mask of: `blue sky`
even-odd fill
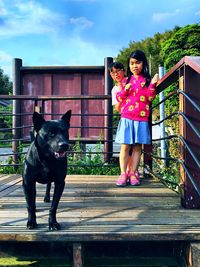
[[[0,0],[0,66],[4,71],[4,73],[12,77],[12,58],[22,58],[24,66],[63,66],[88,65],[92,66],[99,65],[103,65],[105,57],[116,57],[120,50],[127,47],[131,41],[141,41],[147,37],[151,37],[158,32],[163,33],[167,30],[171,30],[176,26],[184,26],[188,24],[200,23],[200,0],[170,0],[166,1],[154,0],[63,0]]]

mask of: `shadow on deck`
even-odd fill
[[[115,186],[116,176],[99,176],[73,175],[67,176],[65,189],[58,209],[57,218],[61,225],[61,230],[56,232],[50,232],[48,229],[48,212],[50,204],[43,202],[45,187],[44,185],[37,184],[37,221],[39,226],[37,230],[26,230],[26,221],[27,217],[26,206],[22,188],[20,175],[2,175],[0,178],[0,241],[24,241],[70,242],[76,244],[92,242],[114,242],[118,241],[135,242],[152,242],[156,241],[163,242],[193,242],[200,241],[200,215],[199,210],[187,210],[181,207],[179,195],[164,186],[164,185],[155,180],[148,180],[142,179],[141,186],[119,188]],[[81,251],[80,247],[76,247],[76,251]]]

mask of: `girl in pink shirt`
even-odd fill
[[[126,84],[121,91],[117,92],[116,98],[120,104],[121,110],[121,118],[118,127],[115,142],[121,143],[120,160],[120,164],[121,174],[116,183],[117,186],[126,186],[129,180],[130,185],[137,185],[140,183],[138,170],[141,154],[141,148],[142,144],[150,144],[150,132],[148,124],[149,110],[150,104],[155,97],[156,82],[158,81],[158,74],[155,75],[151,81],[147,60],[143,51],[137,50],[132,52],[128,61],[127,76],[128,78]],[[130,167],[130,172],[128,175],[126,172],[128,161],[129,152],[132,145],[132,153]]]

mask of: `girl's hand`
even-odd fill
[[[159,75],[157,74],[155,74],[151,81],[152,84],[156,84],[157,83],[159,79]]]
[[[126,85],[124,89],[125,91],[129,91],[130,87],[131,89],[131,84],[130,83],[126,84]]]

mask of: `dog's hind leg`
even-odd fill
[[[60,226],[56,219],[56,214],[59,202],[63,192],[65,186],[65,182],[64,181],[61,183],[55,183],[54,193],[53,197],[52,204],[51,208],[49,212],[49,230],[59,230],[60,228]]]
[[[46,188],[46,192],[44,198],[44,202],[50,202],[50,194],[51,186],[51,182],[48,182]]]
[[[36,184],[34,183],[28,184],[24,182],[23,183],[23,188],[26,201],[27,205],[28,214],[27,229],[33,229],[37,227],[36,216]]]

